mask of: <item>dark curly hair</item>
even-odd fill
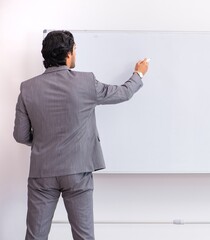
[[[66,65],[66,58],[69,52],[73,53],[73,47],[75,43],[74,38],[71,32],[67,31],[52,31],[47,34],[42,43],[42,48],[41,52],[44,59],[43,63],[45,67],[46,68],[54,66],[57,66]]]

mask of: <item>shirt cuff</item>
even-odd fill
[[[135,71],[135,73],[137,73],[142,79],[143,77],[144,76],[142,72]]]

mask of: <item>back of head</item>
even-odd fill
[[[52,31],[47,34],[42,43],[42,48],[41,52],[44,59],[43,63],[45,67],[46,68],[54,66],[59,66],[66,65],[66,58],[69,52],[73,53],[74,39],[74,38],[72,34],[68,31]]]

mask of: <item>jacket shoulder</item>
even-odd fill
[[[39,74],[41,75],[38,75],[34,77],[28,79],[22,82],[21,81],[21,86],[25,86],[29,85],[33,82],[35,81],[43,78],[43,74]]]
[[[73,76],[78,77],[85,77],[94,78],[94,74],[91,72],[76,71],[69,71],[71,72]]]

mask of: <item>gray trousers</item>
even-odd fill
[[[61,193],[63,198],[64,204],[66,209],[74,240],[94,240],[93,206],[93,178],[92,173],[83,173],[66,176],[43,178],[28,178],[28,201],[27,224],[27,230],[25,240],[47,240],[56,206]]]

